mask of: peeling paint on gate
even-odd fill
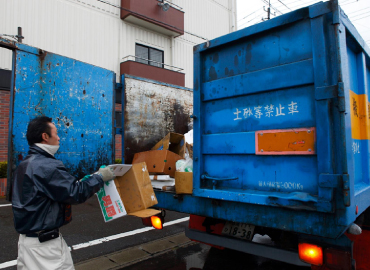
[[[100,165],[113,163],[113,94],[115,74],[111,71],[38,49],[36,54],[26,51],[16,50],[15,82],[13,106],[12,133],[12,143],[13,149],[12,154],[13,164],[17,165],[27,154],[28,148],[26,133],[28,122],[36,116],[45,115],[51,117],[57,128],[60,139],[60,148],[55,157],[61,160],[70,172],[77,177],[82,177],[97,170]]]

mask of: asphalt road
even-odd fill
[[[137,233],[130,236],[125,236],[115,240],[105,241],[97,241],[98,244],[85,247],[72,251],[73,262],[76,263],[138,245],[182,232],[187,225],[187,221],[168,226],[164,230],[136,231],[144,227],[140,218],[127,216],[105,223],[96,197],[94,196],[81,205],[72,206],[72,217],[73,219],[71,223],[61,228],[61,232],[66,241],[69,246],[74,246],[98,239],[128,232]],[[13,226],[13,218],[11,206],[0,207],[0,264],[11,261],[16,260],[17,256],[17,249],[18,235]],[[165,218],[166,222],[181,219],[189,215],[168,211]],[[0,205],[9,204],[5,199],[1,198]],[[17,269],[14,265],[13,267],[3,268],[1,269]]]
[[[196,243],[198,244],[193,244],[173,250],[161,255],[120,269],[123,270],[185,270],[223,270],[227,269],[234,270],[310,270],[310,268],[304,267],[300,267],[247,254],[228,249],[220,250],[216,248],[212,248],[208,245]]]
[[[104,221],[96,198],[94,196],[82,205],[73,206],[73,221],[60,229],[68,245],[82,248],[72,251],[73,262],[78,265],[77,269],[87,269],[91,270],[102,269],[97,263],[102,262],[105,266],[114,259],[120,261],[127,260],[129,266],[113,269],[134,270],[138,269],[153,270],[195,270],[202,269],[206,270],[243,269],[253,270],[257,269],[264,270],[306,270],[310,268],[293,266],[283,263],[230,250],[219,250],[206,245],[189,241],[182,233],[187,225],[187,221],[176,223],[177,220],[186,219],[187,215],[174,212],[167,211],[166,222],[176,221],[162,230],[155,230],[143,231],[148,228],[143,226],[140,218],[128,216],[106,223]],[[12,211],[11,206],[1,207],[1,205],[10,204],[4,199],[0,199],[0,269],[15,270],[16,266],[1,268],[2,264],[16,260],[18,235],[14,229]],[[121,238],[114,240],[110,240],[105,237],[120,234]],[[133,255],[138,253],[143,259],[135,260]],[[105,239],[101,241],[90,242],[98,239]]]

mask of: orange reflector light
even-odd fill
[[[152,226],[157,229],[163,229],[163,226],[161,218],[157,216],[152,216],[151,219]]]
[[[314,265],[319,266],[323,265],[323,252],[321,247],[312,244],[304,243],[299,243],[298,247],[299,251],[299,256],[301,260],[307,263]]]

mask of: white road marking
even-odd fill
[[[0,207],[11,206],[13,204],[0,204]]]
[[[152,227],[146,227],[144,228],[138,229],[136,230],[118,234],[98,239],[90,241],[85,243],[74,245],[72,246],[72,250],[75,250],[91,246],[96,245],[113,240],[141,233],[152,230],[156,229]],[[184,218],[164,223],[164,227],[190,220],[188,216]]]
[[[0,269],[9,267],[14,266],[17,264],[17,260],[12,260],[14,261],[10,261],[0,264]]]
[[[84,248],[104,243],[113,240],[126,237],[152,230],[156,229],[152,227],[146,227],[144,228],[138,229],[136,230],[118,234],[98,239],[94,240],[88,242],[75,245],[74,245],[69,249],[75,250]],[[179,219],[168,222],[163,225],[165,227],[184,222],[189,220],[189,217]],[[9,267],[14,266],[17,264],[17,260],[12,260],[14,261],[10,261],[3,263],[0,264],[0,269],[6,268]]]

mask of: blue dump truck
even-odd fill
[[[370,225],[367,209],[370,205],[370,168],[369,164],[370,114],[370,67],[369,48],[339,6],[337,1],[318,3],[209,41],[194,48],[194,147],[193,158],[194,166],[192,195],[177,195],[163,191],[157,191],[158,207],[191,214],[186,236],[196,241],[236,250],[298,265],[312,266],[312,269],[370,269],[369,236],[366,226]],[[268,235],[275,242],[274,246],[260,244],[251,241],[255,234]],[[348,230],[354,222],[363,229],[360,235],[350,234]]]
[[[194,109],[192,117],[194,126],[193,160],[194,166],[192,194],[177,194],[157,190],[158,208],[191,214],[186,235],[193,240],[303,266],[310,266],[314,269],[370,269],[369,227],[370,185],[369,146],[370,132],[370,53],[369,48],[338,5],[338,0],[309,6],[196,46],[194,50]],[[10,194],[13,171],[27,153],[28,148],[25,137],[26,125],[32,117],[42,114],[50,115],[56,123],[61,139],[61,149],[57,156],[77,178],[98,169],[99,165],[113,163],[114,157],[115,134],[121,134],[123,138],[140,136],[143,132],[132,133],[127,127],[141,117],[135,115],[135,107],[129,112],[125,107],[130,99],[151,100],[146,96],[138,97],[125,90],[127,76],[121,76],[121,83],[116,83],[115,72],[8,40],[0,39],[0,46],[13,51],[13,59],[8,157],[8,200]],[[121,92],[122,107],[121,128],[114,128],[115,116],[116,90]],[[255,235],[268,235],[275,245],[265,245],[251,241]],[[124,140],[123,152],[129,148],[140,151],[145,150],[142,144],[129,147]],[[349,228],[358,229],[357,225],[362,228],[362,233],[356,236]],[[157,127],[166,126],[159,124],[149,128],[154,132]],[[182,91],[188,93],[187,89],[177,89],[176,95]],[[182,121],[189,121],[184,113]],[[145,121],[152,122],[149,114]]]

